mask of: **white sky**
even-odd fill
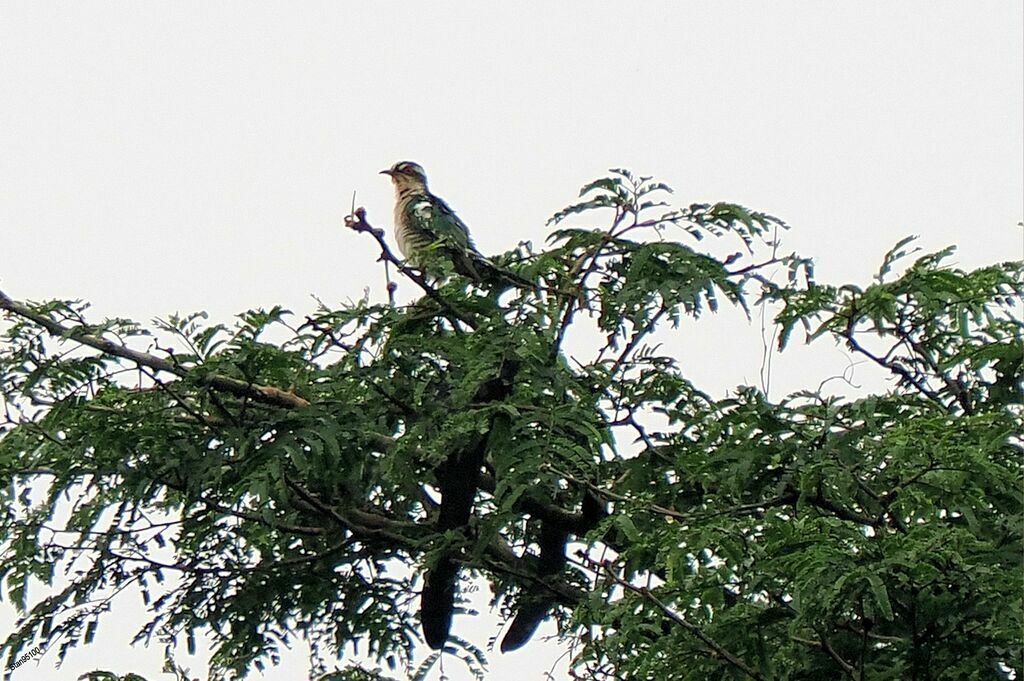
[[[760,2],[278,3],[0,2],[0,289],[17,298],[79,297],[93,302],[96,316],[152,317],[204,309],[219,321],[247,308],[280,303],[300,313],[312,309],[311,293],[331,302],[360,297],[367,286],[384,295],[372,240],[340,228],[354,190],[377,226],[390,226],[391,186],[377,171],[401,159],[423,163],[434,190],[460,212],[484,253],[506,250],[523,238],[542,243],[549,215],[573,200],[580,185],[619,165],[672,184],[678,203],[732,201],[779,216],[794,226],[783,245],[815,258],[820,281],[867,283],[885,251],[902,236],[918,233],[926,250],[957,243],[964,267],[1024,257],[1024,236],[1016,224],[1024,215],[1024,17],[1020,1],[973,2]],[[727,314],[694,327],[683,340],[686,374],[712,391],[757,382],[758,334],[735,333],[739,316]],[[134,616],[128,608],[121,638],[110,624],[98,643],[55,671],[53,653],[15,673],[15,678],[71,679],[97,665],[159,677],[160,653],[126,647]],[[847,365],[841,352],[824,349],[813,368],[785,354],[775,362],[777,386],[812,388]],[[539,679],[561,652],[554,646],[532,645],[514,655],[493,654],[491,679]],[[483,644],[494,632],[491,620],[458,618],[455,631]],[[265,678],[300,678],[302,650],[289,657],[289,670]],[[446,668],[453,681],[462,673],[453,659]]]

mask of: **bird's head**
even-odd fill
[[[390,177],[396,188],[400,190],[407,187],[412,188],[419,188],[426,189],[427,183],[425,172],[419,164],[409,161],[395,163],[391,168],[381,171],[381,174],[385,174]]]

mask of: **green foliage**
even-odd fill
[[[522,247],[496,260],[537,285],[495,293],[455,275],[427,284],[426,296],[403,308],[361,301],[300,317],[280,308],[246,312],[232,325],[210,324],[203,313],[156,321],[151,330],[125,319],[89,324],[80,301],[20,304],[0,295],[0,305],[12,313],[0,350],[2,519],[0,572],[6,596],[24,615],[3,646],[8,661],[35,643],[58,647],[58,657],[101,634],[116,600],[139,592],[152,615],[136,640],[194,647],[196,635],[210,636],[212,678],[239,677],[277,662],[280,647],[301,636],[313,647],[311,676],[385,679],[382,669],[333,669],[339,654],[361,653],[423,679],[441,654],[413,669],[419,570],[453,549],[465,571],[489,581],[498,601],[510,608],[539,586],[552,596],[579,675],[597,679],[973,679],[1021,669],[1022,380],[1021,263],[1009,263],[968,272],[943,265],[949,251],[923,256],[895,275],[910,241],[898,243],[869,287],[819,285],[806,258],[776,255],[781,220],[730,203],[670,208],[662,184],[617,169],[582,188],[580,202],[554,215],[549,248]],[[810,390],[774,402],[750,387],[718,400],[684,379],[685,359],[662,354],[653,336],[723,305],[774,305],[782,348],[801,327],[810,340],[839,342],[897,379],[891,391],[847,401]],[[435,531],[434,468],[487,434],[486,470],[469,532]],[[537,575],[538,522],[556,520],[577,536],[565,571],[551,577]],[[485,654],[455,636],[449,650],[482,676]],[[512,389],[497,399],[481,399],[490,383],[511,373]],[[786,285],[771,283],[766,268],[788,270]]]

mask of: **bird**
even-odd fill
[[[379,172],[391,178],[395,191],[394,226],[399,248],[407,263],[432,275],[444,271],[436,266],[440,259],[432,256],[439,255],[448,260],[456,272],[478,284],[482,284],[500,291],[512,287],[530,289],[535,286],[531,281],[494,263],[478,251],[473,242],[467,226],[444,201],[429,191],[425,172],[422,166],[412,161],[403,161]]]
[[[398,246],[407,263],[434,276],[445,272],[443,261],[447,260],[456,273],[494,290],[515,286],[527,288],[532,287],[531,282],[492,263],[476,249],[466,225],[444,201],[429,191],[426,174],[422,166],[412,161],[402,161],[380,172],[390,177],[395,189],[394,232]],[[465,533],[472,515],[481,473],[494,429],[494,421],[503,415],[496,413],[485,431],[475,434],[447,455],[434,471],[441,497],[435,523],[439,534]],[[431,649],[443,650],[450,633],[455,606],[460,568],[457,551],[449,547],[440,552],[424,576],[424,584],[420,597],[420,619],[425,641]],[[503,357],[496,376],[483,382],[474,393],[471,404],[498,402],[509,396],[520,362],[513,357]],[[525,642],[549,609],[546,603],[520,622],[515,647]]]
[[[398,247],[407,262],[416,268],[425,269],[429,267],[431,259],[428,254],[434,245],[449,258],[457,272],[477,282],[483,281],[482,270],[488,268],[489,264],[473,243],[467,226],[444,201],[429,191],[425,172],[422,166],[412,161],[401,161],[380,173],[390,176],[395,192],[394,227]]]

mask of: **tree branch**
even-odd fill
[[[639,587],[618,576],[607,563],[600,563],[587,559],[595,571],[604,573],[618,585],[625,590],[635,594],[653,604],[667,619],[680,626],[706,645],[720,657],[749,677],[758,681],[766,681],[766,677],[756,670],[747,665],[744,661],[734,655],[705,633],[701,628],[685,619],[660,600],[647,587]]]
[[[345,217],[345,226],[357,232],[368,233],[376,240],[381,249],[380,259],[387,263],[393,264],[400,272],[415,283],[451,317],[474,329],[476,324],[472,318],[454,308],[434,287],[430,285],[422,275],[408,266],[392,252],[384,239],[384,233],[381,229],[372,227],[366,220],[366,210],[358,207],[353,214]],[[389,285],[389,296],[392,294]]]
[[[125,359],[154,370],[170,373],[181,378],[186,378],[202,385],[267,404],[287,408],[309,407],[308,401],[292,393],[270,386],[259,385],[217,374],[195,376],[188,370],[173,362],[150,354],[135,350],[96,335],[85,333],[75,327],[64,326],[45,315],[37,312],[29,306],[14,300],[0,290],[0,309],[33,322],[42,327],[54,337],[70,339],[108,355]]]

